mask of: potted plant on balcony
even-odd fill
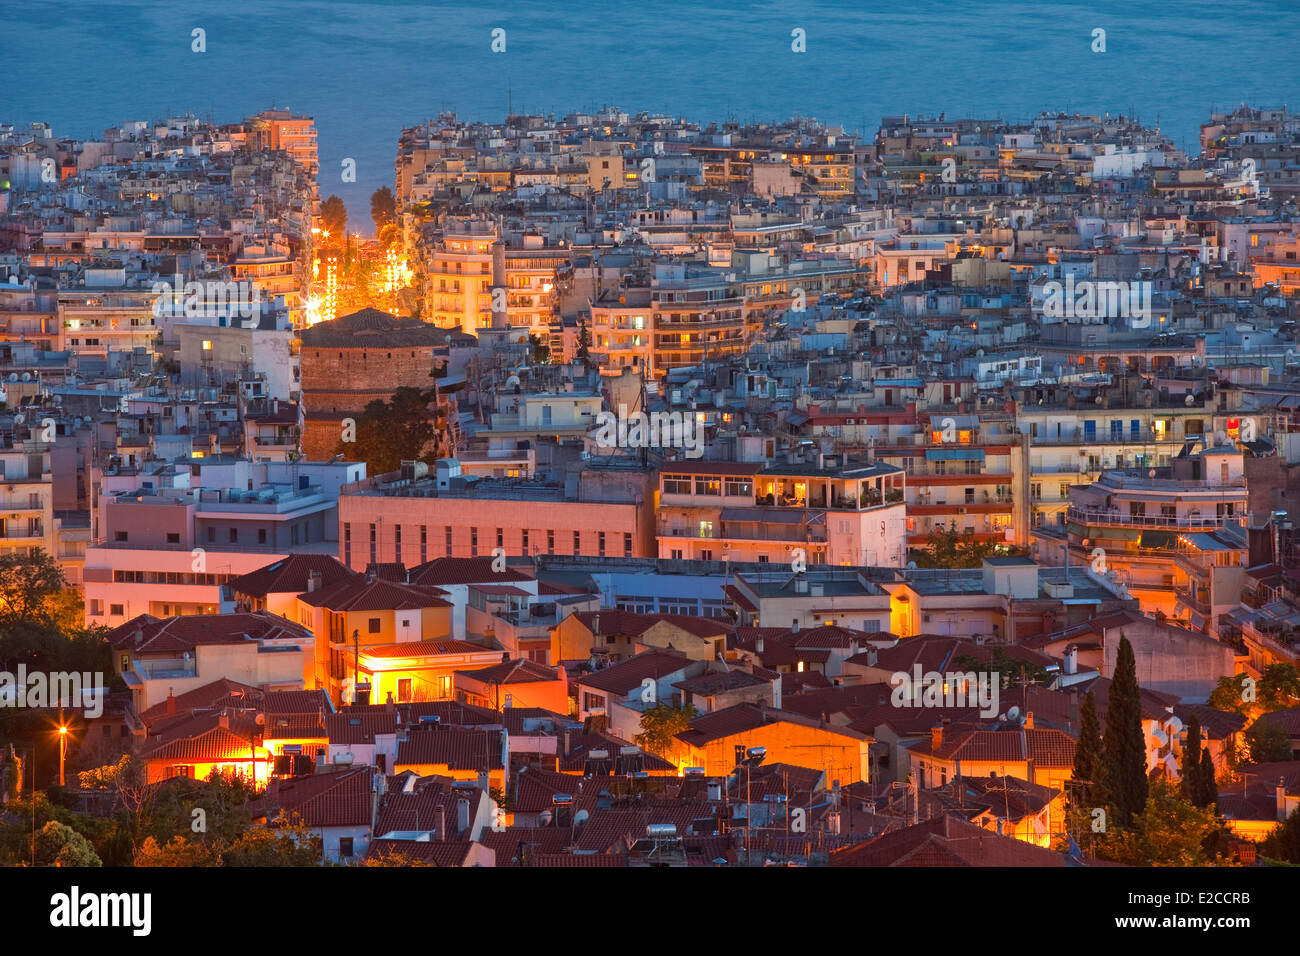
[[[881,504],[881,497],[880,492],[874,489],[865,489],[862,493],[860,500],[861,506],[867,507]]]
[[[901,502],[904,497],[902,490],[898,489],[892,489],[887,492],[885,498],[886,502],[891,503]]]

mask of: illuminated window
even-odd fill
[[[202,349],[205,351],[210,351],[212,347],[211,340],[202,340]]]

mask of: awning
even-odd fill
[[[1173,532],[1165,531],[1147,531],[1143,530],[1139,540],[1139,547],[1147,548],[1173,549],[1177,535]]]
[[[1180,537],[1190,545],[1202,551],[1227,551],[1233,549],[1219,540],[1211,534],[1203,532],[1183,533]]]
[[[984,461],[985,453],[983,449],[926,449],[926,461]]]

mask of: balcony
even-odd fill
[[[136,660],[133,665],[135,670],[143,680],[181,679],[197,677],[197,664],[195,660],[176,659]]]
[[[1190,531],[1219,529],[1231,516],[1198,517],[1156,516],[1125,514],[1117,512],[1084,511],[1070,506],[1066,511],[1067,520],[1086,525],[1107,525],[1127,527],[1160,529],[1172,531]]]

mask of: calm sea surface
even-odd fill
[[[680,2],[550,2],[450,3],[353,0],[230,0],[210,3],[139,0],[0,0],[0,122],[49,121],[57,135],[87,137],[124,121],[189,111],[227,123],[273,104],[314,116],[319,132],[322,195],[337,193],[348,203],[353,229],[370,232],[368,193],[391,181],[399,129],[449,109],[466,118],[500,121],[508,110],[564,113],[612,104],[627,110],[664,111],[707,123],[711,119],[769,120],[798,114],[872,131],[882,115],[925,112],[1027,119],[1043,109],[1131,113],[1164,129],[1182,147],[1195,152],[1198,126],[1211,111],[1239,104],[1300,107],[1300,3],[1295,0],[1109,0],[1025,2],[848,0],[695,4]],[[341,183],[341,162],[356,159],[357,183]],[[205,29],[207,53],[191,52],[191,30]],[[805,30],[807,53],[791,53],[791,30]],[[491,31],[506,30],[506,53],[491,53]],[[1092,53],[1092,31],[1106,30],[1106,53]]]

